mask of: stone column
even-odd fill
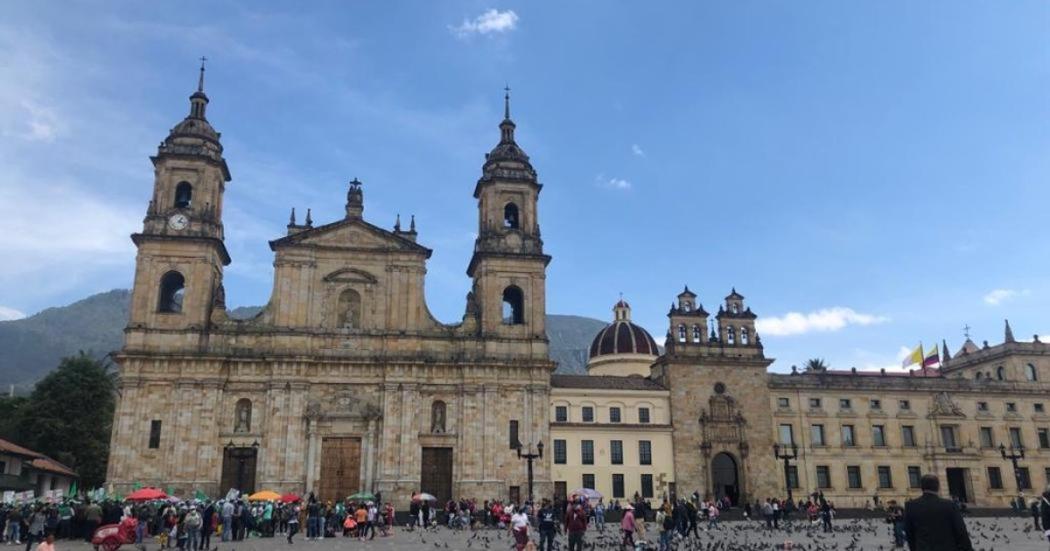
[[[305,474],[306,486],[305,491],[309,492],[314,490],[316,465],[318,451],[317,420],[317,416],[312,415],[307,418],[307,433],[308,439],[307,456],[305,464]]]

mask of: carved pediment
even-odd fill
[[[940,392],[934,396],[933,404],[930,410],[929,417],[955,417],[964,418],[966,417],[961,408],[955,403],[947,392]]]
[[[408,239],[358,219],[348,219],[298,232],[271,242],[271,249],[276,249],[283,246],[311,246],[354,249],[369,249],[386,252],[394,251],[422,252],[429,256],[430,250]]]
[[[343,268],[330,273],[323,278],[325,282],[348,283],[375,283],[379,280],[370,273],[366,271],[354,268]]]
[[[304,416],[309,419],[338,418],[362,419],[367,420],[382,418],[382,410],[374,398],[363,390],[349,390],[341,391],[334,399],[323,403],[319,400],[310,400],[306,406]]]

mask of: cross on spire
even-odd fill
[[[971,327],[967,324],[965,324],[963,330],[964,328],[964,336],[968,341],[971,337],[970,332]]]
[[[509,93],[511,89],[509,87],[509,83],[504,87],[505,93],[505,119],[510,120],[509,97]]]
[[[205,63],[207,59],[204,55],[200,59],[201,63],[198,87],[198,92],[203,92],[204,82]]]

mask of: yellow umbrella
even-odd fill
[[[280,499],[281,495],[273,491],[269,490],[263,490],[252,494],[247,498],[251,501],[276,501]]]

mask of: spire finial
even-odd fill
[[[204,81],[205,63],[207,59],[204,55],[200,59],[201,63],[200,70],[198,86],[198,92],[204,92]]]
[[[416,231],[416,227],[414,214],[412,214],[410,218],[410,232],[415,233]]]
[[[964,328],[964,336],[966,340],[970,340],[971,337],[970,332],[971,327],[967,324],[965,324],[963,330]]]
[[[292,207],[291,212],[289,223],[289,226],[295,226],[296,224],[296,216],[295,209],[296,208]]]
[[[305,221],[305,225],[308,227],[312,227],[313,222],[312,219],[312,215],[311,210],[312,209],[308,208]]]
[[[509,83],[504,87],[505,93],[505,119],[510,120],[509,96],[510,88],[509,89]]]
[[[400,232],[401,230],[400,215],[401,214],[397,213],[394,228],[395,232]]]
[[[1008,319],[1005,321],[1004,342],[1009,343],[1016,342],[1010,325]]]

